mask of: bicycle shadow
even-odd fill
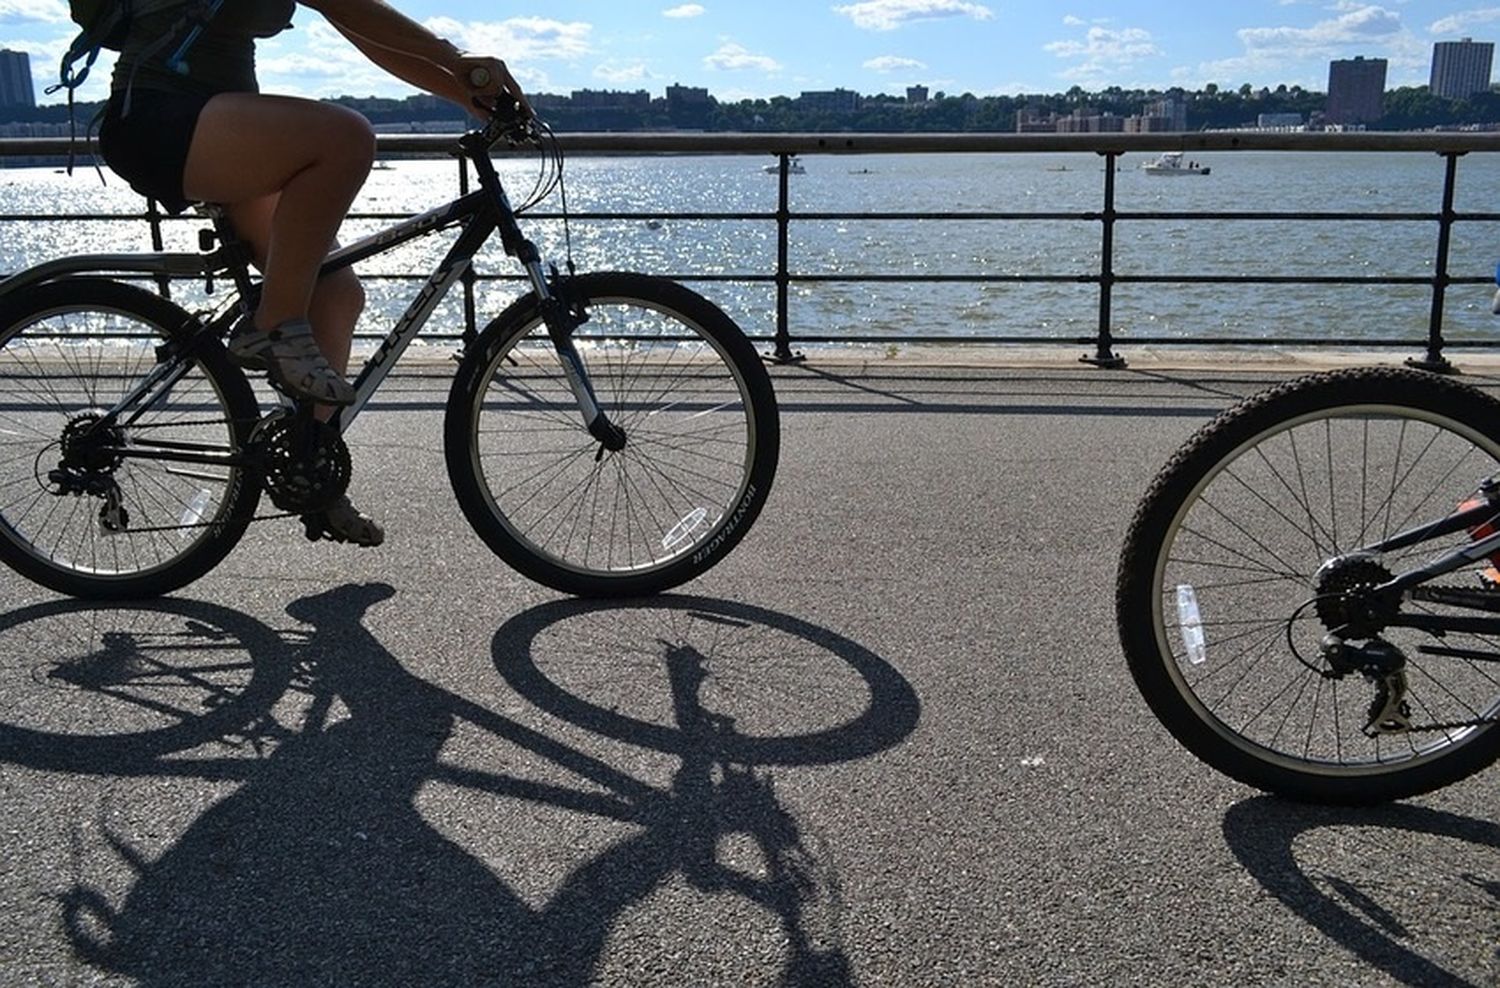
[[[135,874],[124,895],[80,881],[62,898],[63,927],[79,960],[152,986],[219,984],[583,984],[593,979],[621,914],[677,876],[699,891],[735,893],[771,915],[786,935],[781,984],[838,985],[853,979],[838,933],[838,873],[777,795],[773,778],[746,757],[765,745],[736,733],[735,721],[700,702],[710,663],[723,649],[713,641],[659,638],[642,651],[656,653],[665,676],[679,767],[665,788],[642,783],[596,756],[416,678],[365,628],[364,615],[395,591],[382,585],[346,587],[294,602],[287,612],[313,629],[300,647],[259,635],[254,662],[277,668],[295,661],[311,693],[300,723],[285,725],[261,760],[155,760],[156,770],[178,775],[198,765],[209,778],[244,777],[244,786],[203,813],[161,856],[149,861],[122,836],[106,830],[106,841]],[[481,860],[482,855],[437,831],[417,809],[419,789],[434,780],[466,788],[477,813],[494,814],[497,800],[514,799],[631,823],[638,831],[571,867],[550,900],[531,905]],[[810,635],[870,682],[869,715],[848,732],[801,738],[779,758],[800,750],[803,763],[865,755],[900,742],[917,723],[916,697],[898,673],[859,646],[786,616],[716,601],[677,598],[641,603],[642,626],[661,632],[656,612],[703,614],[780,634]],[[461,721],[586,780],[577,788],[448,764],[441,754]],[[630,612],[627,604],[598,609],[571,602],[536,609],[507,624],[495,638],[497,659],[536,666],[513,646],[562,621]],[[90,748],[74,770],[150,775],[151,763],[139,752],[117,762]],[[738,834],[758,847],[763,868],[746,870],[719,861],[721,839]],[[701,630],[719,636],[724,625],[708,622]]]
[[[1410,804],[1356,808],[1318,807],[1261,795],[1235,805],[1225,814],[1224,829],[1227,844],[1248,872],[1269,893],[1320,932],[1368,965],[1401,983],[1422,986],[1491,983],[1500,971],[1500,919],[1488,958],[1440,958],[1423,954],[1425,927],[1441,928],[1444,919],[1428,895],[1415,906],[1402,880],[1431,870],[1411,851],[1413,838],[1439,838],[1487,849],[1500,849],[1500,825]],[[1353,844],[1354,874],[1318,873],[1298,862],[1298,839],[1323,828],[1358,828],[1361,835],[1373,830],[1393,833],[1401,839],[1390,849],[1369,838],[1344,837],[1345,844]],[[1492,869],[1490,875],[1466,871],[1451,881],[1441,900],[1451,908],[1468,907],[1500,914],[1500,877]],[[1421,917],[1419,924],[1402,920],[1401,906]],[[1473,970],[1477,966],[1488,968],[1482,975]]]

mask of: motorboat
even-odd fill
[[[805,169],[797,155],[790,155],[787,159],[787,170],[788,174],[805,174]],[[768,174],[779,174],[781,169],[780,161],[764,166],[763,171]]]
[[[1210,168],[1191,160],[1184,161],[1184,152],[1163,152],[1156,160],[1143,164],[1142,169],[1147,175],[1210,175]]]

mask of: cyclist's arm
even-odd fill
[[[467,54],[380,0],[302,0],[303,4],[321,13],[331,24],[375,64],[414,86],[472,109],[475,97],[491,102],[503,91],[519,103],[530,114],[526,97],[502,61],[491,57]],[[484,68],[490,81],[482,87],[470,84],[470,74],[475,68]]]

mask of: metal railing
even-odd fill
[[[682,279],[775,285],[775,335],[757,338],[772,345],[776,360],[798,359],[794,344],[851,342],[1079,344],[1093,347],[1083,361],[1103,367],[1124,366],[1117,345],[1258,345],[1424,347],[1425,354],[1409,363],[1435,370],[1451,369],[1445,349],[1481,343],[1445,341],[1443,332],[1446,292],[1453,285],[1486,283],[1487,276],[1455,276],[1449,269],[1453,227],[1458,222],[1500,222],[1500,213],[1455,211],[1459,161],[1467,155],[1500,152],[1500,133],[1303,133],[1217,132],[1184,134],[1015,135],[1011,134],[876,135],[758,134],[563,134],[562,147],[569,154],[700,154],[773,155],[780,161],[777,205],[773,212],[573,212],[569,219],[583,221],[666,219],[721,221],[762,221],[776,224],[774,271],[671,275]],[[1171,150],[1195,153],[1257,151],[1336,152],[1399,152],[1431,154],[1443,164],[1442,201],[1430,212],[1199,211],[1195,212],[1129,211],[1117,208],[1116,163],[1127,153],[1157,153]],[[1073,212],[816,212],[792,209],[789,162],[796,156],[881,154],[1036,153],[1091,153],[1104,159],[1100,208]],[[1426,341],[1280,337],[1247,339],[1194,336],[1116,338],[1112,326],[1116,287],[1136,284],[1413,285],[1430,289],[1431,302]],[[1116,233],[1120,224],[1141,221],[1206,221],[1240,222],[1289,221],[1308,222],[1431,223],[1435,229],[1430,276],[1149,274],[1123,274],[1116,271]],[[1098,292],[1097,332],[1091,337],[881,335],[877,341],[856,336],[794,333],[788,305],[794,285],[826,283],[1072,283],[1095,286]],[[1099,270],[1075,274],[800,274],[794,263],[791,231],[795,223],[864,220],[909,222],[1026,221],[1047,220],[1096,224],[1099,232]],[[452,149],[454,138],[440,135],[381,136],[381,153],[441,155]],[[12,139],[0,141],[0,157],[66,154],[67,140]],[[173,221],[150,202],[141,214],[68,215],[70,219],[142,219],[151,226],[153,244],[160,250],[163,223]],[[474,331],[474,282],[484,277],[470,271],[464,280],[466,332]],[[57,221],[56,214],[4,214],[0,221]],[[366,213],[352,218],[389,220],[401,217]],[[531,212],[535,219],[561,219],[561,213]],[[458,186],[467,190],[467,171],[459,169]]]

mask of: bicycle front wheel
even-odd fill
[[[1343,602],[1472,540],[1465,530],[1378,555],[1356,551],[1441,520],[1475,496],[1478,482],[1500,472],[1500,403],[1471,388],[1427,374],[1399,369],[1362,369],[1316,375],[1285,384],[1232,408],[1196,434],[1162,471],[1141,504],[1126,538],[1117,585],[1117,620],[1130,670],[1153,711],[1178,740],[1211,766],[1253,786],[1297,798],[1329,803],[1367,803],[1407,797],[1448,785],[1500,758],[1500,636],[1468,631],[1435,635],[1350,612]],[[1334,640],[1394,646],[1401,656],[1404,715],[1392,679],[1343,666],[1324,644]],[[1489,558],[1434,582],[1479,591]],[[1408,600],[1402,612],[1478,616],[1479,611]]]
[[[193,362],[164,363],[158,347],[195,329],[198,323],[175,304],[134,286],[96,279],[72,279],[25,288],[0,301],[0,559],[27,578],[62,593],[87,598],[145,598],[175,590],[204,574],[228,553],[243,533],[258,500],[259,484],[238,466],[192,462],[195,455],[226,457],[242,448],[259,411],[247,381],[213,341],[200,341]],[[159,382],[127,401],[153,375]]]
[[[779,455],[779,421],[771,383],[759,357],[732,320],[706,299],[671,281],[641,275],[602,272],[568,279],[568,293],[588,314],[572,338],[604,412],[625,434],[625,448],[611,452],[588,434],[533,294],[518,301],[486,328],[471,347],[454,382],[445,422],[445,448],[450,479],[467,519],[492,550],[519,572],[556,590],[583,596],[631,596],[655,593],[683,583],[709,569],[743,537],[767,500]]]

